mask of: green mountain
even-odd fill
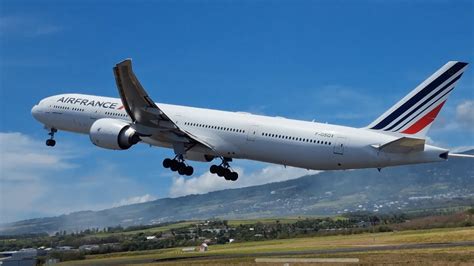
[[[26,220],[3,225],[0,229],[0,234],[38,233],[43,232],[53,233],[60,230],[75,231],[90,228],[101,228],[118,225],[127,226],[143,224],[151,224],[171,221],[214,218],[232,219],[314,215],[334,215],[346,212],[361,210],[381,212],[406,211],[436,207],[450,207],[462,204],[474,204],[474,163],[472,159],[464,158],[453,158],[446,162],[389,168],[380,171],[373,169],[342,171],[328,171],[287,181],[243,188],[223,190],[200,195],[192,195],[176,198],[166,198],[144,203],[119,207],[98,211],[84,211],[53,217]],[[468,154],[474,154],[472,149]]]

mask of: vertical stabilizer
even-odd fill
[[[374,130],[378,130],[390,132],[396,132],[421,138],[425,137],[427,132],[440,111],[457,82],[460,79],[468,64],[463,62],[454,61],[450,61],[432,75],[418,86],[406,96],[387,111],[368,126],[367,128]]]

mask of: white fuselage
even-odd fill
[[[211,155],[232,158],[240,158],[310,169],[322,170],[339,169],[376,168],[398,165],[440,161],[445,161],[439,156],[448,150],[426,145],[424,151],[409,153],[391,153],[379,151],[376,147],[385,143],[396,140],[401,135],[393,135],[363,128],[357,128],[295,120],[278,117],[271,117],[239,112],[231,112],[166,104],[157,103],[160,109],[181,129],[188,132],[214,147]],[[47,127],[72,132],[88,134],[91,126],[96,120],[103,118],[112,118],[132,122],[125,110],[120,99],[78,94],[63,94],[46,98],[32,108],[32,115]],[[145,137],[141,140],[149,145],[171,148],[173,144]]]

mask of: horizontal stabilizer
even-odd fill
[[[474,158],[474,155],[468,154],[461,154],[449,153],[448,156],[451,157],[467,158]]]
[[[422,151],[424,150],[425,142],[425,140],[416,138],[415,138],[404,137],[400,138],[382,145],[375,147],[381,151],[392,153],[406,153]]]

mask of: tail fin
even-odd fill
[[[468,63],[454,61],[450,61],[419,85],[406,96],[368,126],[369,129],[401,133],[424,138],[432,123],[435,119],[454,87],[456,83],[460,78],[465,70]]]

